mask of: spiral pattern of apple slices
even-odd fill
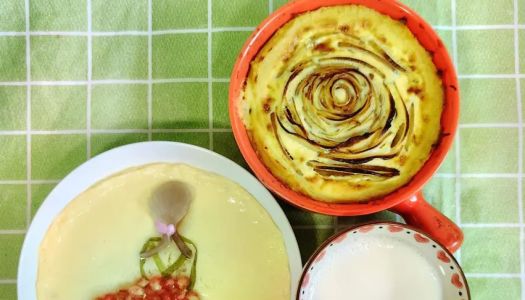
[[[312,44],[297,49],[293,52],[308,51],[311,55],[303,55],[306,59],[296,62],[280,74],[290,74],[284,87],[282,102],[271,116],[274,130],[282,148],[289,159],[294,159],[281,140],[282,134],[293,135],[305,141],[319,153],[318,158],[307,162],[320,176],[350,176],[358,174],[367,176],[372,180],[382,180],[399,175],[399,170],[380,163],[381,160],[389,160],[399,155],[403,147],[409,147],[413,124],[414,106],[406,91],[401,92],[396,81],[405,75],[407,70],[391,58],[386,51],[373,41],[364,42],[350,35],[337,32],[312,38]]]

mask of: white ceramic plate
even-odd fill
[[[78,167],[62,180],[48,196],[38,211],[27,233],[22,249],[18,271],[18,300],[36,300],[36,285],[39,247],[44,236],[53,220],[69,202],[82,192],[98,181],[115,173],[127,168],[155,162],[185,163],[205,170],[219,174],[239,184],[254,196],[269,213],[280,230],[283,236],[288,255],[291,278],[291,299],[295,299],[297,284],[301,275],[302,265],[298,245],[290,225],[284,213],[273,197],[254,176],[232,161],[211,151],[198,147],[181,143],[167,142],[143,142],[116,148],[95,157]]]

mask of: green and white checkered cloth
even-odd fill
[[[231,158],[245,166],[231,133],[227,109],[227,96],[230,71],[242,44],[257,24],[286,0],[0,0],[0,299],[16,299],[17,262],[24,235],[36,210],[58,181],[74,168],[96,154],[122,144],[148,140],[175,140],[206,147]],[[447,46],[457,66],[461,89],[461,124],[455,145],[439,172],[424,189],[428,200],[463,227],[466,237],[465,244],[457,256],[464,268],[475,300],[525,300],[525,282],[523,180],[523,120],[525,93],[525,0],[404,0],[435,27]],[[396,219],[390,212],[356,218],[339,218],[310,214],[282,204],[296,232],[304,260],[326,238],[346,226],[372,219]]]

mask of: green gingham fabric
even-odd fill
[[[211,149],[246,166],[233,139],[227,112],[227,97],[230,71],[241,46],[257,24],[286,1],[275,0],[0,0],[0,299],[16,299],[17,264],[24,235],[38,207],[60,179],[77,166],[96,154],[123,144],[149,140],[169,140],[189,143]],[[525,0],[404,0],[435,28],[447,46],[458,70],[461,90],[461,123],[454,147],[437,174],[425,188],[425,194],[431,203],[463,227],[466,238],[463,248],[456,255],[464,268],[475,300],[525,300],[525,276],[523,200],[523,101],[525,97]],[[395,216],[387,212],[359,218],[338,218],[307,213],[282,204],[294,229],[305,261],[320,243],[335,232],[353,224],[371,220],[394,220]]]

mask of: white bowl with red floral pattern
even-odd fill
[[[448,250],[424,233],[408,225],[391,222],[380,222],[365,224],[350,228],[333,236],[324,242],[305,265],[297,293],[297,300],[320,299],[319,290],[326,289],[326,284],[321,288],[318,278],[329,277],[326,272],[333,272],[334,266],[344,264],[346,268],[353,265],[350,261],[343,262],[333,257],[341,257],[340,252],[345,251],[351,251],[349,245],[362,243],[364,239],[379,240],[394,240],[398,243],[403,245],[402,249],[410,249],[410,254],[404,259],[411,260],[413,256],[417,256],[428,264],[430,268],[434,269],[433,275],[437,282],[436,289],[442,295],[432,299],[461,300],[471,300],[467,281],[459,264]],[[397,264],[403,267],[395,270],[398,276],[403,276],[410,264],[410,262]],[[343,299],[354,299],[357,295],[349,290]],[[343,280],[337,280],[336,287],[346,280],[347,285],[350,276]],[[332,296],[321,296],[322,299],[334,298]],[[369,244],[366,251],[370,251],[373,244]]]

